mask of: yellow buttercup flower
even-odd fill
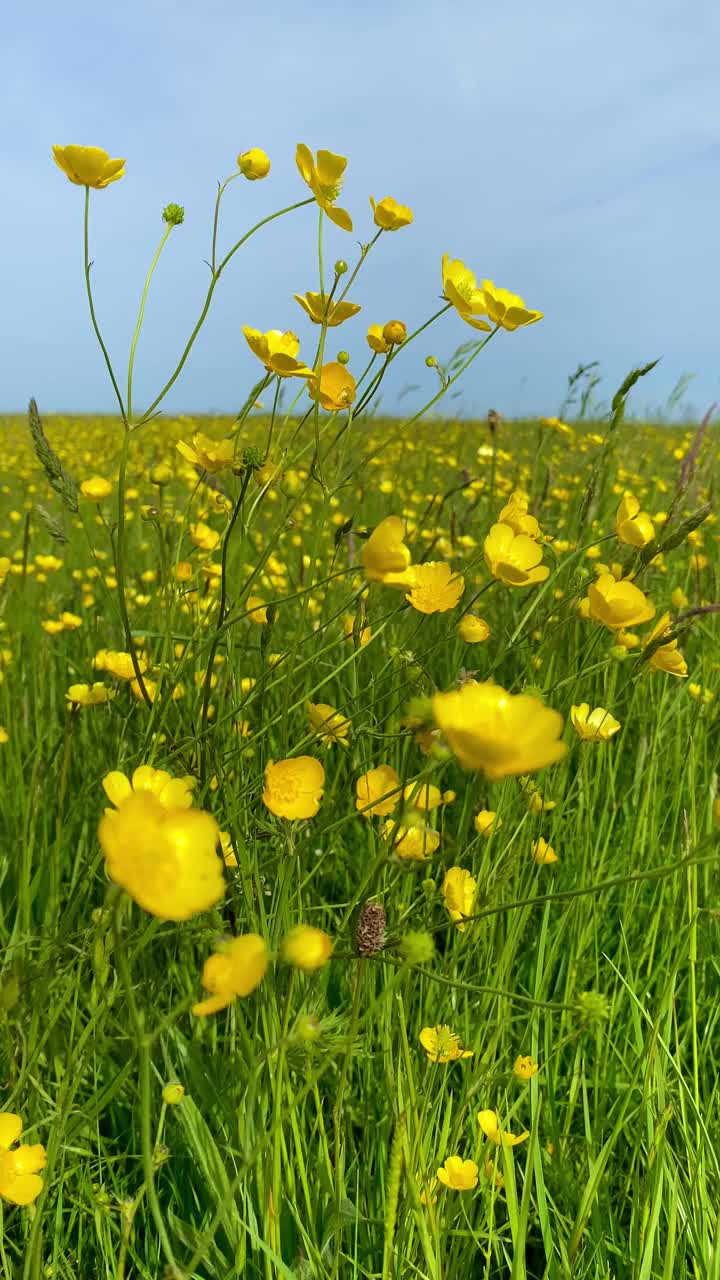
[[[443,795],[438,787],[431,783],[424,783],[418,780],[407,784],[403,790],[403,799],[405,804],[413,809],[428,813],[439,807],[444,802]]]
[[[210,474],[214,474],[231,466],[234,458],[235,445],[233,440],[227,439],[216,441],[201,433],[195,433],[192,438],[192,444],[189,445],[183,441],[177,442],[176,447],[183,457],[192,464],[200,467]]]
[[[543,313],[528,309],[522,298],[508,290],[495,286],[491,280],[483,280],[482,284],[483,306],[482,313],[487,315],[493,323],[508,331],[513,331],[520,327],[526,326],[536,322],[543,318]]]
[[[445,907],[452,921],[456,923],[457,929],[461,932],[465,931],[467,918],[472,915],[474,901],[477,889],[477,882],[468,870],[455,866],[447,871],[443,880],[442,889]]]
[[[459,1036],[445,1023],[434,1027],[424,1027],[420,1033],[419,1039],[429,1058],[434,1063],[443,1064],[460,1059],[465,1059],[473,1056],[473,1051],[461,1048]]]
[[[434,719],[463,768],[483,771],[493,781],[510,776],[534,772],[561,759],[568,749],[560,739],[563,728],[563,717],[530,694],[513,695],[491,682],[479,683],[468,680],[460,689],[434,695],[432,705]]]
[[[474,273],[460,260],[451,260],[447,252],[442,259],[442,271],[443,293],[447,301],[451,303],[462,319],[469,325],[477,330],[490,331],[491,327],[485,320],[478,318],[486,313],[483,291],[478,289]]]
[[[513,1147],[527,1140],[530,1131],[525,1130],[521,1133],[516,1135],[509,1131],[501,1128],[497,1113],[492,1110],[481,1110],[476,1117],[484,1135],[496,1146]]]
[[[406,341],[407,337],[407,329],[405,323],[399,320],[389,320],[383,327],[382,331],[383,339],[391,346],[400,345]]]
[[[107,152],[100,148],[75,145],[71,144],[66,146],[53,145],[53,155],[55,162],[72,183],[101,190],[124,176],[126,160],[122,159],[111,159]]]
[[[97,670],[105,670],[117,679],[130,681],[136,678],[136,674],[131,655],[123,651],[101,650],[96,656],[93,664]],[[145,656],[141,654],[136,654],[139,671],[143,674],[147,669],[148,664]]]
[[[686,678],[688,674],[687,662],[678,647],[680,641],[676,638],[655,648],[648,661],[648,666],[653,670],[661,671],[680,678]],[[645,649],[671,631],[669,613],[664,613],[659,620],[653,630],[643,643]]]
[[[362,547],[361,558],[365,578],[370,581],[403,588],[412,584],[412,576],[408,577],[408,573],[411,563],[411,554],[404,542],[404,524],[401,518],[396,516],[388,516],[379,523]]]
[[[372,324],[368,327],[366,339],[371,349],[378,354],[386,354],[392,349],[392,343],[384,337],[384,327],[378,324]]]
[[[291,331],[270,330],[264,333],[248,326],[243,326],[243,334],[252,352],[263,364],[268,371],[282,377],[298,376],[308,378],[312,371],[297,358],[300,345],[299,338]]]
[[[415,610],[428,615],[448,611],[456,606],[464,592],[465,582],[462,574],[454,573],[445,561],[419,563],[414,568],[412,585],[405,598]]]
[[[255,933],[241,935],[222,945],[221,949],[205,961],[202,977],[202,986],[211,993],[209,997],[193,1006],[191,1011],[194,1016],[207,1016],[229,1006],[237,998],[246,997],[257,988],[265,975],[268,963],[268,950],[264,939]]]
[[[583,741],[592,742],[608,741],[611,736],[619,731],[621,724],[607,711],[600,706],[591,711],[588,702],[577,705],[571,706],[571,722],[577,734]]]
[[[342,186],[348,159],[324,149],[318,150],[316,158],[305,144],[299,143],[296,150],[296,162],[300,175],[311,191],[319,206],[334,224],[346,231],[352,231],[352,221],[350,215],[343,209],[336,207],[335,202],[339,196]]]
[[[311,972],[319,969],[327,963],[332,952],[333,944],[329,936],[320,928],[299,924],[291,928],[281,944],[281,956],[284,961],[306,972]]]
[[[535,862],[541,865],[549,865],[557,862],[558,860],[555,850],[542,836],[539,839],[531,844],[531,854]]]
[[[536,539],[540,536],[541,532],[539,524],[536,518],[528,513],[528,499],[522,494],[516,491],[511,496],[507,504],[503,507],[498,516],[498,523],[509,525],[515,534],[523,534]]]
[[[655,608],[642,591],[627,579],[616,580],[612,574],[608,573],[599,576],[595,582],[589,585],[587,597],[589,617],[603,624],[610,631],[620,631],[652,619],[655,615]]]
[[[327,745],[338,744],[347,747],[351,726],[350,720],[334,707],[328,704],[320,704],[308,703],[307,712],[309,726],[318,737]]]
[[[308,379],[308,392],[311,399],[319,401],[322,408],[330,412],[338,412],[351,407],[356,397],[356,381],[345,365],[338,362],[330,362],[322,366],[319,375],[313,372]]]
[[[353,640],[355,633],[355,617],[346,614],[343,618],[341,623],[344,635],[347,640]],[[364,625],[360,627],[358,639],[360,647],[363,647],[369,643],[372,638],[372,628],[368,625]]]
[[[115,691],[110,689],[101,682],[95,682],[91,685],[86,683],[73,684],[69,687],[65,695],[66,700],[73,706],[82,707],[95,706],[105,704],[115,697]]]
[[[513,1074],[519,1079],[523,1081],[527,1081],[533,1077],[539,1071],[539,1067],[537,1063],[533,1061],[531,1055],[519,1055],[516,1059],[513,1068]]]
[[[464,1160],[458,1156],[450,1156],[445,1160],[444,1165],[437,1169],[437,1179],[445,1186],[453,1190],[463,1191],[475,1189],[478,1182],[478,1166],[473,1160]]]
[[[38,1173],[46,1166],[46,1152],[41,1144],[15,1146],[22,1133],[22,1118],[15,1113],[1,1112],[0,1117],[0,1197],[15,1205],[28,1205],[36,1200],[43,1188],[43,1180]]]
[[[149,765],[140,765],[135,769],[130,777],[118,770],[111,771],[102,779],[102,786],[110,802],[117,808],[134,793],[151,793],[165,809],[190,808],[193,800],[192,791],[195,785],[195,778],[188,775],[178,778],[165,771]]]
[[[112,484],[102,477],[95,475],[81,482],[80,486],[80,490],[83,496],[94,501],[98,502],[107,497],[112,493]]]
[[[400,860],[422,862],[430,858],[439,846],[440,836],[436,831],[420,822],[399,825],[391,818],[384,823],[383,833],[386,839],[391,842],[392,853]]]
[[[265,151],[260,148],[252,148],[238,155],[237,162],[240,173],[247,179],[251,181],[260,180],[266,177],[271,167],[271,162]]]
[[[503,822],[495,811],[487,810],[483,809],[478,812],[474,819],[474,824],[476,831],[486,839],[490,839],[502,826]]]
[[[484,542],[484,556],[487,566],[494,577],[509,586],[518,587],[530,586],[544,581],[548,578],[550,570],[547,566],[541,563],[543,553],[542,548],[533,538],[524,533],[516,534],[510,526],[503,523],[496,523],[491,528]]]
[[[400,779],[395,769],[386,763],[369,770],[356,781],[356,808],[366,817],[387,815],[396,807],[400,798]]]
[[[311,756],[298,756],[275,762],[270,761],[265,769],[264,780],[263,803],[276,816],[292,820],[311,818],[317,814],[322,799],[325,775],[322,764]]]
[[[167,1106],[176,1106],[182,1103],[185,1096],[185,1087],[179,1082],[171,1082],[164,1086],[161,1094],[163,1103]]]
[[[373,211],[375,224],[384,231],[395,231],[413,223],[413,213],[410,208],[398,203],[391,196],[387,196],[377,203],[374,198],[370,196],[370,201]]]
[[[472,644],[481,643],[488,639],[491,633],[491,629],[485,620],[473,614],[465,614],[458,623],[457,628],[458,635],[465,643]]]
[[[314,323],[319,324],[325,323],[326,327],[336,327],[361,312],[361,306],[347,301],[334,302],[327,296],[320,293],[308,292],[303,295],[293,294],[295,299]]]
[[[616,515],[615,528],[616,536],[620,542],[638,548],[648,545],[656,535],[652,519],[648,513],[640,510],[640,502],[633,494],[626,492],[620,504]]]
[[[192,542],[198,549],[209,552],[216,550],[220,542],[220,533],[212,528],[202,521],[199,521],[195,524],[190,526],[190,534]]]

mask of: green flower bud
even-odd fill
[[[344,274],[348,271],[348,265],[346,261],[342,259],[338,259],[335,264],[334,269],[336,276],[340,276]]]
[[[169,1106],[177,1105],[182,1102],[185,1095],[185,1088],[180,1082],[173,1082],[164,1086],[162,1093],[162,1099],[165,1104]]]
[[[337,362],[343,365],[347,365],[350,359],[350,355],[347,351],[343,350],[337,353]]]
[[[180,226],[184,221],[184,208],[176,203],[170,203],[164,209],[162,215],[163,221],[172,226]]]
[[[319,1018],[313,1014],[304,1014],[299,1017],[295,1025],[295,1035],[302,1041],[306,1043],[313,1043],[319,1038],[322,1032],[322,1028]]]
[[[437,367],[437,358],[432,355],[428,355],[425,360],[426,367],[431,368]]]
[[[408,931],[399,943],[399,948],[405,962],[412,965],[427,965],[433,960],[435,953],[435,944],[432,935],[424,931]]]
[[[607,1019],[609,1015],[609,1001],[607,996],[601,992],[588,991],[581,993],[577,1001],[577,1008],[585,1025],[597,1024]]]
[[[242,462],[244,467],[256,469],[263,465],[263,457],[261,452],[256,446],[250,446],[243,449]]]

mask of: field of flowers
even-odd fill
[[[711,500],[718,467],[717,427],[640,424],[623,417],[633,371],[603,420],[453,421],[442,397],[490,339],[529,341],[541,314],[447,256],[442,265],[444,303],[462,336],[480,330],[445,369],[427,358],[436,388],[426,408],[407,419],[379,417],[374,400],[394,359],[423,362],[433,342],[382,316],[363,330],[367,367],[355,377],[335,330],[359,311],[344,296],[374,243],[409,226],[413,214],[390,198],[372,206],[373,234],[354,267],[323,268],[323,218],[344,229],[351,218],[337,204],[345,161],[298,147],[298,170],[319,210],[319,290],[299,297],[305,357],[293,332],[244,330],[259,376],[234,418],[156,416],[191,351],[194,334],[156,402],[135,415],[131,382],[146,294],[131,349],[126,393],[106,351],[93,305],[87,235],[90,196],[125,173],[105,152],[56,147],[57,164],[85,193],[87,298],[120,412],[107,418],[0,418],[4,461],[0,500],[0,1046],[0,1272],[4,1280],[223,1280],[238,1276],[270,1280],[429,1280],[719,1276],[718,973],[720,535]],[[239,156],[236,177],[263,179],[267,157],[257,150]],[[215,217],[209,297],[242,240],[221,259]],[[159,254],[183,211],[168,205]]]

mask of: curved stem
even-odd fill
[[[92,325],[98,342],[101,349],[118,403],[123,423],[127,423],[126,413],[122,398],[109,355],[100,331],[95,312],[90,276],[91,264],[89,257],[89,200],[90,188],[86,185],[85,190],[84,217],[84,269],[88,301]]]
[[[151,281],[161,253],[173,227],[174,223],[168,223],[166,226],[152,261],[147,275],[142,293],[138,317],[130,348],[128,367],[127,392],[127,421],[132,422],[132,387],[134,364],[136,349],[143,323],[145,308]]]
[[[201,734],[206,727],[211,689],[214,660],[217,650],[226,612],[227,588],[227,560],[230,541],[234,527],[239,516],[252,471],[248,466],[244,474],[239,495],[224,539],[221,563],[221,591],[215,632],[210,649],[205,676],[201,720]]]
[[[125,577],[126,488],[127,468],[129,450],[130,428],[125,420],[123,441],[118,476],[118,515],[115,563],[117,583],[118,601],[126,644],[140,692],[148,706],[152,708],[152,701],[143,678],[132,633],[127,606]]]

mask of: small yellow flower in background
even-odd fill
[[[183,1100],[185,1096],[185,1088],[180,1082],[172,1082],[165,1085],[162,1090],[162,1101],[167,1106],[172,1106],[179,1105]]]
[[[238,866],[237,858],[234,849],[230,832],[226,831],[218,831],[218,840],[223,858],[226,867],[233,868]]]
[[[112,493],[112,484],[107,480],[102,477],[95,475],[81,482],[80,486],[80,490],[83,496],[96,502],[98,502],[107,497]]]
[[[416,781],[407,784],[403,791],[403,799],[406,804],[414,809],[426,812],[434,810],[443,802],[443,796],[438,787],[433,784]]]
[[[715,699],[715,695],[714,691],[695,682],[690,682],[687,687],[689,695],[696,701],[708,706]]]
[[[382,331],[383,339],[391,346],[400,345],[407,340],[407,328],[403,321],[396,320],[390,320],[384,325]]]
[[[470,326],[479,330],[490,331],[491,327],[485,320],[477,318],[486,314],[485,303],[483,291],[477,288],[476,279],[472,271],[460,260],[451,260],[447,252],[442,259],[442,273],[443,293],[448,302],[452,304],[460,317]]]
[[[514,331],[518,328],[532,324],[543,318],[543,313],[527,308],[522,298],[508,290],[495,286],[492,280],[483,280],[482,285],[483,307],[482,313],[487,315],[494,325],[498,325],[507,331]]]
[[[193,576],[193,566],[191,562],[187,561],[178,561],[174,568],[174,576],[176,581],[182,583],[189,582]]]
[[[528,513],[528,500],[526,496],[518,491],[514,491],[507,504],[503,507],[498,516],[497,523],[501,523],[509,526],[515,534],[523,534],[535,539],[539,538],[541,533],[539,523],[535,517]]]
[[[366,817],[387,815],[396,807],[400,798],[400,779],[395,769],[386,763],[369,770],[356,781],[356,808]]]
[[[476,1117],[483,1133],[494,1145],[506,1147],[513,1147],[525,1141],[529,1136],[529,1131],[525,1130],[517,1135],[501,1128],[497,1113],[492,1110],[481,1110]]]
[[[492,1159],[486,1156],[483,1166],[483,1173],[487,1182],[494,1182],[495,1187],[499,1189],[503,1188],[505,1184],[504,1176],[497,1170],[495,1164]]]
[[[459,1036],[446,1024],[441,1024],[434,1027],[424,1027],[419,1036],[420,1042],[431,1061],[437,1064],[445,1064],[452,1061],[473,1057],[473,1051],[461,1048]]]
[[[682,588],[678,587],[671,592],[671,603],[675,609],[684,609],[688,607],[689,603],[689,599],[685,592]]]
[[[130,681],[137,678],[136,677],[131,655],[123,651],[101,650],[96,656],[93,664],[96,669],[106,671],[115,678]],[[146,657],[141,654],[136,654],[139,669],[142,675],[147,671],[148,663]]]
[[[533,858],[538,865],[547,865],[559,862],[554,849],[542,836],[539,839],[531,844],[531,854]]]
[[[497,812],[483,809],[474,817],[474,824],[476,831],[486,839],[490,839],[503,825],[503,821],[498,817]]]
[[[65,695],[66,700],[74,706],[83,707],[102,705],[108,702],[115,697],[115,691],[107,687],[101,682],[95,682],[91,685],[86,683],[79,683],[70,686]]]
[[[307,703],[307,714],[309,726],[326,745],[337,744],[347,747],[350,732],[352,727],[349,719],[331,705],[321,703],[317,704]]]
[[[447,871],[443,880],[442,889],[445,907],[451,919],[456,925],[459,931],[464,932],[466,927],[465,921],[472,913],[477,887],[477,882],[468,870],[455,866]]]
[[[414,566],[412,573],[413,580],[410,591],[406,593],[406,599],[416,611],[429,615],[448,611],[456,606],[466,588],[463,574],[455,573],[445,561],[437,562],[427,562]]]
[[[210,474],[214,474],[232,465],[235,446],[233,440],[227,439],[216,441],[201,433],[195,433],[192,438],[192,446],[182,441],[177,442],[176,447],[183,457],[192,464],[200,467]]]
[[[345,638],[349,640],[353,640],[355,631],[355,618],[351,615],[345,615],[342,620],[342,627]],[[360,627],[359,636],[359,643],[362,648],[372,639],[372,628],[368,625],[364,625]]]
[[[37,1199],[43,1187],[43,1180],[38,1173],[46,1166],[46,1152],[41,1144],[15,1146],[22,1134],[22,1121],[19,1115],[3,1111],[0,1115],[0,1197],[15,1205],[28,1205]]]
[[[45,620],[42,620],[40,624],[42,629],[49,635],[54,636],[62,633],[65,629],[63,622],[59,619],[49,619]]]
[[[117,808],[134,793],[145,792],[152,794],[166,810],[192,807],[192,791],[196,780],[191,776],[175,778],[167,772],[149,765],[141,765],[136,768],[130,777],[118,770],[112,771],[103,778],[102,786],[110,802]]]
[[[241,174],[249,181],[259,180],[265,178],[271,169],[271,162],[265,151],[260,148],[252,148],[237,155],[237,164]]]
[[[473,614],[466,614],[459,621],[457,627],[458,634],[465,643],[472,644],[481,643],[487,640],[491,633],[491,629],[485,620]]]
[[[312,373],[308,379],[308,392],[312,400],[317,401],[324,410],[331,412],[338,412],[351,407],[356,397],[356,381],[345,365],[335,361],[323,365],[319,375]]]
[[[36,565],[45,572],[55,572],[62,568],[64,562],[57,557],[51,554],[37,554],[34,559]]]
[[[202,977],[202,985],[210,994],[208,998],[194,1005],[191,1011],[194,1016],[204,1017],[229,1006],[237,998],[246,997],[258,987],[265,975],[268,964],[268,950],[264,939],[255,933],[241,935],[222,945],[221,949],[205,961]]]
[[[395,231],[413,223],[413,213],[410,208],[398,203],[391,196],[387,196],[377,203],[373,197],[369,198],[373,211],[375,224],[384,231]]]
[[[311,191],[319,206],[334,224],[348,232],[352,231],[352,221],[350,215],[343,209],[336,207],[335,202],[338,198],[342,187],[347,162],[346,158],[326,150],[318,150],[316,158],[305,144],[299,143],[296,150],[296,162],[300,175]]]
[[[65,630],[75,630],[80,628],[83,624],[83,619],[77,615],[73,614],[68,611],[64,611],[61,615],[60,620]]]
[[[496,523],[491,528],[483,544],[485,561],[493,577],[512,587],[522,587],[536,584],[547,580],[550,572],[549,568],[541,563],[543,555],[542,546],[527,534],[516,534],[510,526],[502,523]]]
[[[631,650],[638,647],[641,643],[640,637],[631,632],[627,632],[622,629],[615,634],[615,645],[627,650]]]
[[[9,741],[9,735],[7,731],[4,726],[0,725],[0,745],[6,745]]]
[[[371,324],[368,328],[366,338],[367,342],[371,349],[378,354],[387,354],[391,349],[392,343],[385,338],[383,325],[375,324]]]
[[[512,695],[491,682],[479,683],[468,680],[460,689],[434,695],[432,699],[432,710],[435,721],[463,768],[483,771],[491,780],[498,781],[509,776],[534,772],[560,759],[568,749],[560,739],[563,729],[563,719],[559,713],[546,707],[539,699],[529,694]]]
[[[653,670],[661,671],[680,678],[686,678],[688,674],[687,662],[678,647],[680,641],[676,638],[656,648],[648,660],[648,666]],[[671,632],[670,619],[669,613],[665,613],[661,617],[651,633],[643,642],[643,648],[647,648],[656,641]]]
[[[408,578],[408,573],[411,563],[411,554],[404,542],[404,523],[399,516],[389,516],[381,521],[364,544],[360,555],[365,577],[369,582],[380,582],[390,586],[405,587],[412,584],[412,577]]]
[[[190,533],[192,542],[198,549],[210,552],[215,551],[220,542],[220,533],[208,526],[204,521],[200,521],[195,524],[190,526]]]
[[[325,774],[322,764],[312,756],[299,756],[276,762],[270,761],[266,767],[264,777],[263,803],[276,816],[293,820],[311,818],[317,814],[323,794]]]
[[[471,1160],[464,1160],[458,1156],[450,1156],[445,1160],[444,1165],[438,1168],[436,1176],[442,1184],[450,1189],[460,1191],[473,1190],[478,1184],[478,1166]]]
[[[588,702],[571,706],[570,718],[575,731],[582,740],[593,743],[606,741],[621,729],[621,724],[607,711],[600,706],[591,711]]]
[[[421,823],[410,823],[399,826],[393,819],[389,819],[384,823],[383,834],[387,840],[392,840],[392,851],[400,860],[423,862],[430,858],[439,846],[440,837],[437,832]]]
[[[284,961],[306,972],[311,972],[322,968],[329,960],[333,947],[332,940],[323,930],[310,926],[299,924],[291,928],[281,944],[281,956]]]
[[[539,1065],[535,1063],[530,1055],[519,1055],[516,1059],[513,1068],[513,1073],[519,1080],[526,1081],[532,1078],[539,1071]]]
[[[312,372],[298,357],[301,340],[291,331],[270,330],[264,333],[248,326],[243,326],[243,334],[252,352],[263,364],[268,371],[283,377],[298,376],[308,378]]]
[[[250,621],[258,625],[263,625],[267,623],[267,609],[265,603],[260,597],[254,596],[248,596],[245,606],[245,613]]]
[[[600,575],[595,582],[589,585],[587,597],[589,617],[601,623],[609,630],[616,631],[635,626],[651,619],[655,616],[655,608],[642,591],[627,579],[616,580],[610,573]]]
[[[632,493],[626,492],[618,508],[615,524],[615,532],[619,542],[638,548],[648,545],[655,536],[655,529],[650,515],[646,512],[640,510],[640,502]]]
[[[117,181],[123,177],[125,172],[125,159],[111,159],[107,152],[100,148],[76,145],[61,146],[56,144],[53,148],[53,158],[58,166],[72,183],[97,189],[103,189],[113,182]]]
[[[526,802],[528,810],[531,814],[536,815],[553,810],[556,806],[556,802],[545,798],[541,790],[530,776],[520,776],[518,780]]]
[[[315,292],[308,292],[303,295],[293,294],[295,299],[307,314],[312,322],[318,324],[324,323],[329,327],[336,327],[361,312],[361,306],[347,301],[342,301],[335,303],[326,295]]]

